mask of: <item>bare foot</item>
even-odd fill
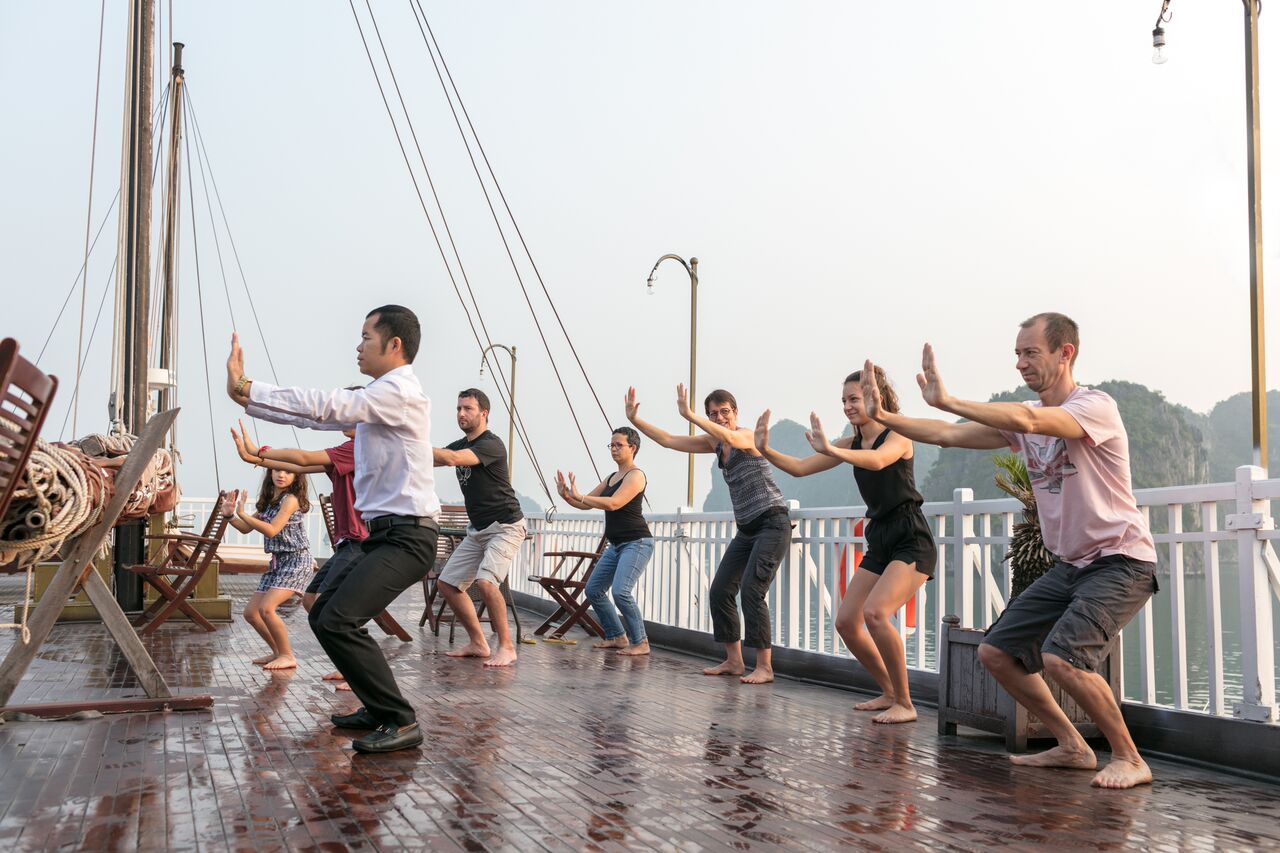
[[[771,668],[757,667],[753,672],[742,677],[740,681],[746,684],[763,684],[772,682],[775,678]]]
[[[487,658],[491,656],[491,652],[487,644],[478,644],[470,642],[462,648],[446,652],[446,655],[452,657],[474,657]]]
[[[335,690],[340,691],[345,691],[349,692],[353,690],[350,685],[344,680],[339,682],[335,684]]]
[[[874,723],[885,724],[896,724],[914,722],[917,718],[917,712],[913,706],[903,706],[895,702],[886,710],[872,718]]]
[[[506,648],[500,646],[496,653],[488,660],[484,664],[485,667],[504,667],[509,666],[515,663],[517,659],[516,651],[512,648]]]
[[[618,637],[606,640],[593,644],[593,648],[598,649],[624,649],[630,644],[625,635]]]
[[[1077,747],[1058,746],[1043,752],[1029,755],[1010,755],[1009,760],[1014,764],[1022,766],[1094,770],[1097,766],[1096,756],[1088,746],[1083,743]]]
[[[648,641],[646,640],[637,644],[619,649],[616,654],[622,656],[642,656],[650,654],[650,647]]]
[[[345,678],[338,670],[322,676],[322,680],[329,681],[345,681]]]
[[[1105,766],[1092,780],[1092,786],[1111,789],[1126,789],[1152,782],[1152,774],[1145,762],[1139,757],[1133,760],[1113,757],[1112,761]]]
[[[733,661],[727,660],[716,666],[704,668],[702,671],[704,675],[713,676],[741,676],[745,671],[745,665],[740,661]]]
[[[279,656],[263,666],[264,670],[272,671],[281,670],[293,669],[297,667],[296,659],[291,655]]]
[[[258,658],[253,659],[252,662],[255,665],[262,666],[276,659],[277,656],[274,652]]]
[[[891,708],[894,704],[894,698],[892,694],[885,693],[876,698],[855,704],[853,708],[860,711],[882,711]]]

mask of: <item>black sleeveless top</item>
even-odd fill
[[[854,475],[862,498],[866,504],[868,519],[876,520],[887,516],[905,505],[920,506],[924,501],[916,486],[914,478],[913,459],[904,457],[885,468],[878,471],[854,467]],[[876,439],[871,449],[879,449],[892,431],[886,428]],[[851,449],[858,450],[863,449],[861,435],[856,431]]]
[[[632,500],[618,510],[605,510],[605,537],[610,544],[617,546],[640,539],[651,537],[651,533],[643,516],[642,507],[644,488]],[[599,497],[613,497],[628,475],[624,475],[611,485],[608,480]]]

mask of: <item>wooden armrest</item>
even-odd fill
[[[544,557],[563,557],[596,558],[601,555],[596,552],[574,551],[548,551],[543,554]]]
[[[179,543],[188,543],[199,542],[214,545],[221,544],[221,540],[192,534],[149,534],[144,537],[149,540],[166,540],[175,541]]]

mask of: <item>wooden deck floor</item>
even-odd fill
[[[940,739],[928,712],[913,726],[882,728],[850,709],[855,694],[787,681],[759,688],[703,677],[697,660],[661,650],[649,659],[623,659],[592,651],[587,644],[521,646],[518,667],[499,672],[443,656],[448,643],[425,632],[411,644],[383,640],[401,684],[417,708],[427,739],[422,751],[358,758],[326,717],[355,703],[319,680],[327,668],[299,610],[289,620],[302,663],[296,674],[272,676],[249,664],[261,643],[242,622],[209,636],[172,622],[149,645],[162,670],[180,691],[213,693],[216,707],[206,712],[122,715],[81,721],[13,722],[0,726],[0,849],[345,850],[905,850],[1074,849],[1251,850],[1280,848],[1280,787],[1158,761],[1156,785],[1122,793],[1093,790],[1087,774],[1014,769],[995,740],[977,735]],[[133,695],[137,688],[98,626],[61,626],[18,691],[17,702]],[[394,609],[415,627],[421,599],[415,590]]]

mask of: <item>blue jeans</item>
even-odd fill
[[[649,537],[624,543],[618,546],[610,544],[605,550],[596,565],[586,586],[585,595],[591,603],[607,640],[618,638],[625,633],[630,643],[638,644],[646,640],[644,621],[632,592],[654,551],[654,539]],[[608,596],[612,588],[612,603]]]

